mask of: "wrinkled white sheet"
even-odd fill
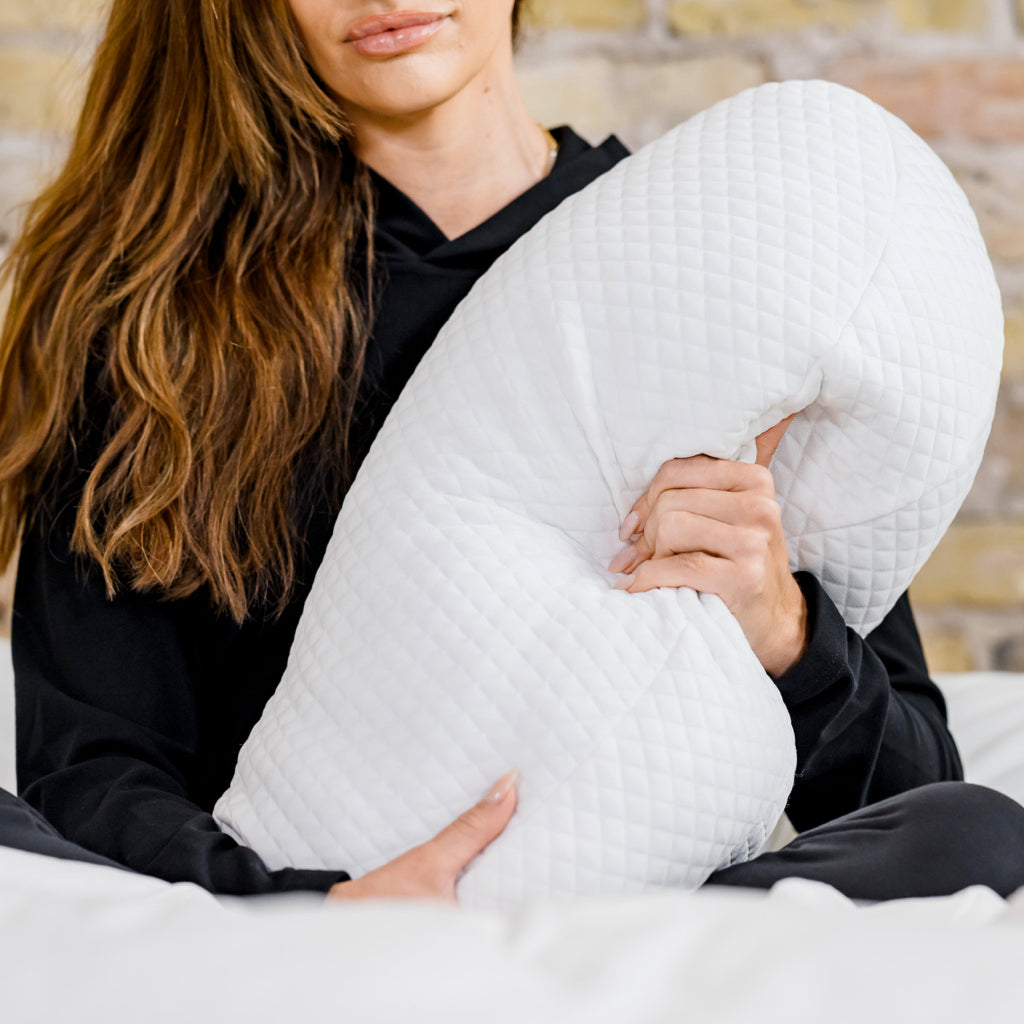
[[[942,674],[935,677],[947,701],[950,727],[960,750],[967,779],[1000,791],[1024,805],[1024,675],[1004,672],[976,672],[959,674]]]
[[[542,905],[502,916],[421,904],[318,905],[304,901],[224,906],[190,885],[170,886],[115,871],[0,850],[0,1019],[15,1024],[74,1021],[80,1024],[155,1024],[205,1021],[460,1024],[640,1024],[679,1021],[719,1024],[894,1021],[936,1024],[1017,1020],[1024,994],[1024,906],[1007,905],[985,889],[974,889],[946,899],[857,908],[825,886],[790,880],[768,895],[735,891],[657,894]]]

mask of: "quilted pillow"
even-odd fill
[[[1002,317],[997,287],[973,213],[946,167],[904,124],[852,91],[818,81],[753,89],[710,109],[623,162],[551,213],[494,265],[454,314],[403,391],[349,494],[299,627],[286,675],[242,752],[233,783],[215,809],[223,829],[256,850],[268,864],[371,870],[437,833],[512,765],[521,771],[519,808],[505,833],[472,864],[458,886],[462,903],[508,907],[529,898],[701,884],[711,871],[756,855],[785,805],[795,769],[787,709],[719,599],[668,587],[635,596],[614,590],[606,565],[619,548],[618,524],[665,460],[697,454],[752,458],[754,436],[799,409],[773,464],[793,566],[816,572],[852,626],[864,634],[881,620],[943,534],[976,473],[993,413],[1001,357]]]

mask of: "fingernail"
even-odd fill
[[[635,581],[637,577],[637,572],[634,572],[629,575],[624,577],[616,582],[613,589],[620,590],[627,590]]]
[[[515,785],[518,779],[518,770],[513,769],[500,778],[492,788],[485,799],[485,802],[492,804],[500,804]]]
[[[631,544],[619,553],[608,566],[609,571],[616,573],[623,571],[633,560],[635,552],[635,545]]]
[[[638,512],[634,510],[629,513],[622,524],[619,533],[619,539],[624,542],[628,541],[631,536],[635,533],[640,521],[640,517]]]

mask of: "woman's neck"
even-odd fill
[[[413,115],[393,119],[358,108],[345,108],[355,128],[358,157],[413,200],[449,238],[458,237],[490,217],[549,173],[551,162],[549,140],[530,115],[510,68],[503,74],[490,69],[444,103]]]

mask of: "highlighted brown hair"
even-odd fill
[[[318,495],[338,507],[353,472],[349,435],[368,338],[372,287],[372,194],[367,173],[349,153],[345,118],[308,68],[287,0],[114,0],[67,163],[58,178],[30,207],[25,228],[6,266],[13,294],[0,339],[0,569],[12,558],[25,519],[38,507],[55,506],[59,483],[86,450],[92,454],[75,521],[72,548],[99,564],[111,596],[121,586],[180,599],[207,587],[214,605],[240,622],[259,603],[283,608],[293,592],[303,528],[296,511]],[[512,29],[517,32],[522,0],[515,0]]]
[[[207,585],[217,606],[240,621],[257,600],[283,603],[292,589],[302,524],[295,521],[296,495],[315,484],[339,497],[345,474],[347,437],[367,340],[372,208],[367,173],[348,154],[343,116],[308,70],[285,0],[164,0],[160,4],[115,0],[66,167],[49,189],[34,202],[8,265],[13,296],[0,339],[0,567],[10,559],[30,508],[49,499],[104,395],[101,440],[77,513],[72,547],[99,563],[111,594],[120,584],[182,598]]]

